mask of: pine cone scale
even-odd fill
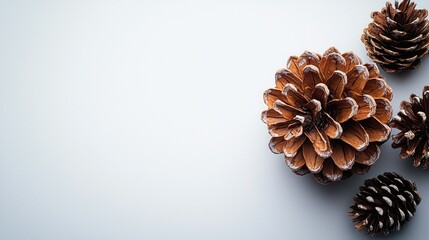
[[[307,113],[299,109],[285,103],[279,99],[277,99],[273,104],[273,109],[280,113],[284,118],[290,120],[294,119],[295,116],[301,116],[306,114]]]
[[[380,122],[377,118],[371,117],[364,120],[360,121],[360,123],[363,127],[367,133],[369,137],[369,141],[372,142],[382,142],[387,140],[390,135],[391,130],[389,126]]]
[[[352,92],[351,92],[350,96],[354,99],[358,106],[358,108],[357,112],[353,117],[353,119],[359,121],[359,120],[363,120],[373,116],[375,114],[376,110],[376,104],[375,100],[372,96],[368,95],[362,95]]]
[[[385,124],[389,122],[391,120],[393,113],[392,105],[391,104],[389,100],[385,98],[375,98],[375,101],[377,105],[376,107],[376,111],[374,117],[376,117],[380,122]]]
[[[293,85],[289,83],[285,85],[282,94],[287,97],[286,98],[285,103],[286,103],[296,108],[301,108],[305,106],[308,102],[309,100],[310,99],[298,92],[297,88]]]
[[[338,71],[334,71],[334,72],[328,80],[327,78],[326,85],[330,91],[331,94],[336,98],[340,98],[343,96],[341,96],[344,91],[345,86],[347,81],[347,76],[344,72]]]
[[[305,141],[302,148],[303,156],[305,160],[306,165],[309,171],[313,172],[311,173],[316,173],[320,172],[323,166],[324,159],[317,154],[314,150],[311,142],[309,141]]]
[[[344,171],[347,170],[351,169],[352,166],[355,160],[355,152],[353,148],[348,145],[344,144],[341,143],[337,141],[333,141],[333,151],[331,157],[335,165],[340,169]]]
[[[294,157],[305,141],[306,139],[305,135],[301,135],[301,136],[289,139],[290,140],[285,141],[282,139],[284,143],[282,150],[285,156],[288,157]]]
[[[346,71],[347,67],[346,66],[346,61],[343,56],[338,53],[334,52],[329,54],[321,60],[320,66],[322,70],[323,79],[329,79],[335,71],[347,72]]]
[[[333,119],[339,123],[343,123],[347,121],[356,115],[358,110],[358,105],[356,101],[352,98],[351,97],[347,97],[343,99],[336,99],[332,100],[328,103],[326,108],[329,113],[333,118]]]
[[[327,122],[326,123],[326,127],[324,130],[329,138],[333,139],[337,139],[342,135],[343,131],[343,129],[341,125],[336,121],[328,114],[324,114],[324,116]]]
[[[369,144],[369,136],[368,134],[360,123],[356,121],[352,120],[350,120],[343,125],[343,133],[340,138],[342,141],[348,144],[354,148],[358,151],[363,151]]]
[[[342,54],[342,55],[346,61],[346,72],[348,72],[354,67],[357,65],[361,65],[362,63],[362,61],[358,56],[351,52],[346,52]]]
[[[355,154],[355,161],[358,163],[369,166],[373,165],[375,162],[379,157],[380,153],[380,149],[377,145],[377,144],[372,143],[368,145],[368,147],[363,151],[356,151]]]
[[[295,75],[295,73],[287,69],[280,69],[276,74],[276,88],[279,89],[283,89],[286,84],[288,83],[292,84],[301,90],[302,81],[299,77]]]
[[[317,127],[313,127],[313,128],[306,131],[305,132],[306,137],[309,139],[312,144],[312,148],[313,148],[315,153],[316,153],[321,157],[325,158],[329,157],[332,153],[332,150],[330,146],[328,138],[324,133],[319,131]]]
[[[316,66],[312,65],[308,65],[304,68],[303,73],[303,82],[304,94],[309,97],[311,97],[313,90],[317,84],[322,83],[322,80],[320,76],[319,70]]]
[[[315,85],[311,98],[312,99],[318,100],[321,104],[322,107],[326,107],[329,95],[330,92],[328,87],[323,83],[318,83],[320,84]]]
[[[302,149],[300,149],[294,157],[285,157],[285,161],[287,165],[291,168],[291,170],[295,171],[301,169],[306,163],[305,158],[304,158]]]
[[[425,86],[423,92],[423,96],[422,103],[425,113],[429,113],[429,86]]]
[[[322,170],[322,176],[326,177],[328,181],[334,182],[340,180],[343,176],[343,170],[342,170],[334,164],[332,160],[328,159],[324,164],[324,166]]]
[[[345,87],[350,91],[357,92],[355,93],[359,93],[362,91],[366,84],[369,78],[369,73],[366,67],[362,65],[356,65],[355,67],[350,70],[347,74],[347,83]]]
[[[272,108],[274,107],[274,103],[276,100],[280,100],[284,102],[286,102],[288,101],[286,97],[287,96],[284,96],[280,90],[276,89],[269,89],[264,92],[264,101],[266,105],[270,108]]]

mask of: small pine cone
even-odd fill
[[[304,52],[300,57],[294,56],[289,58],[287,68],[279,70],[276,74],[276,87],[265,91],[264,99],[269,109],[262,113],[262,121],[267,124],[272,137],[269,146],[273,153],[284,153],[286,163],[297,175],[304,175],[311,172],[320,183],[328,183],[347,178],[353,173],[360,174],[366,173],[371,165],[375,163],[380,153],[379,145],[383,143],[389,138],[391,129],[387,124],[390,120],[392,113],[391,101],[392,97],[392,90],[380,74],[376,65],[372,63],[363,64],[360,58],[351,52],[341,54],[336,48],[330,48],[322,55],[309,52]]]
[[[426,170],[429,166],[429,141],[428,137],[429,129],[429,122],[427,118],[429,114],[429,86],[425,86],[423,90],[423,99],[413,93],[410,97],[410,102],[406,101],[402,101],[400,105],[400,111],[397,116],[394,117],[390,124],[391,127],[399,129],[399,133],[393,135],[393,139],[392,148],[401,148],[400,157],[404,159],[412,156],[414,159],[413,166],[417,167],[421,165]]]
[[[427,19],[428,11],[425,9],[415,9],[416,4],[407,0],[403,0],[400,4],[396,0],[394,6],[388,1],[385,7],[379,12],[373,12],[371,15],[374,21],[365,28],[361,40],[365,45],[368,52],[368,56],[378,63],[386,72],[393,73],[409,69],[415,69],[420,65],[421,59],[428,54],[429,38],[429,22]]]
[[[360,191],[354,198],[355,203],[350,208],[349,216],[354,217],[353,222],[357,222],[355,226],[360,232],[365,227],[368,234],[374,235],[382,233],[387,235],[394,230],[399,231],[402,225],[407,221],[411,220],[421,199],[414,182],[405,179],[401,176],[393,172],[387,172],[375,178],[369,179],[364,182],[364,186],[359,187]]]

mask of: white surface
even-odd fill
[[[381,8],[385,1],[313,1],[307,0],[233,1],[0,1],[0,239],[306,239],[350,239],[363,238],[364,234],[356,232],[347,213],[349,204],[364,179],[392,169],[416,181],[423,198],[415,217],[400,233],[391,235],[391,239],[424,239],[429,211],[428,171],[411,168],[411,162],[400,160],[398,151],[390,148],[391,141],[383,145],[381,158],[368,174],[327,186],[318,185],[311,175],[300,177],[293,174],[285,165],[281,156],[272,154],[267,147],[269,136],[265,126],[260,120],[260,112],[265,109],[262,98],[263,90],[274,86],[274,72],[285,64],[288,57],[308,50],[321,53],[330,46],[335,46],[341,51],[353,51],[369,62],[360,38],[363,29],[370,21],[370,12]],[[394,91],[393,104],[397,113],[400,100],[408,98],[411,92],[421,93],[422,86],[428,83],[429,59],[425,59],[420,69],[397,76],[384,74]],[[418,1],[418,8],[429,8],[429,1]]]

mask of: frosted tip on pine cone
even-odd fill
[[[328,183],[349,177],[352,173],[363,174],[376,162],[380,153],[379,145],[386,141],[390,135],[390,128],[386,123],[390,121],[392,113],[391,103],[392,95],[391,89],[380,74],[376,65],[372,63],[362,64],[361,59],[352,52],[340,53],[337,49],[332,47],[322,55],[306,51],[299,57],[293,56],[289,58],[286,68],[278,70],[275,76],[276,88],[268,89],[264,94],[264,100],[269,109],[262,113],[262,121],[267,124],[272,138],[269,144],[270,149],[275,153],[284,153],[286,163],[296,174],[303,175],[311,172],[320,183]]]
[[[415,69],[420,65],[421,59],[428,54],[429,38],[429,22],[427,19],[428,11],[425,9],[415,9],[416,4],[408,0],[403,0],[400,4],[397,0],[393,6],[390,2],[387,2],[385,7],[379,12],[377,11],[372,13],[373,22],[368,25],[364,30],[361,40],[365,44],[369,57],[379,64],[386,72],[393,73],[409,69]]]
[[[393,231],[399,231],[401,227],[407,221],[411,220],[415,213],[417,206],[421,201],[421,199],[414,182],[405,179],[401,176],[393,172],[387,172],[375,178],[364,181],[364,186],[359,187],[360,191],[354,198],[355,203],[350,208],[349,216],[354,217],[353,222],[356,222],[355,227],[360,231],[365,228],[367,233],[373,235],[382,233],[387,234]]]
[[[429,141],[428,137],[429,131],[429,123],[427,117],[429,114],[429,86],[425,86],[423,90],[423,96],[422,98],[413,94],[410,97],[410,101],[402,101],[400,105],[400,111],[397,116],[395,116],[390,124],[391,127],[399,129],[399,133],[393,135],[393,139],[392,148],[401,148],[400,157],[404,159],[409,157],[413,157],[414,161],[413,163],[414,167],[422,166],[426,170],[429,166]]]

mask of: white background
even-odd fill
[[[347,210],[364,179],[392,170],[416,181],[423,198],[415,217],[401,232],[391,235],[391,239],[425,239],[429,209],[428,171],[412,168],[410,160],[400,160],[398,150],[391,149],[390,141],[383,145],[380,159],[368,174],[326,186],[318,184],[311,175],[300,177],[293,174],[285,165],[281,155],[273,155],[267,147],[269,136],[265,126],[260,120],[260,112],[265,109],[262,97],[264,90],[274,86],[274,73],[285,64],[288,57],[308,50],[321,53],[333,45],[341,51],[354,51],[366,61],[370,60],[360,39],[362,31],[370,21],[370,13],[383,7],[385,1],[363,0],[313,1],[309,0],[229,1],[0,1],[0,239],[327,239],[351,239],[364,238],[364,234],[355,231]],[[425,59],[418,70],[398,75],[383,74],[394,91],[393,105],[396,113],[400,102],[414,92],[419,94],[429,78],[429,59]],[[429,8],[429,1],[418,1],[418,8]]]

